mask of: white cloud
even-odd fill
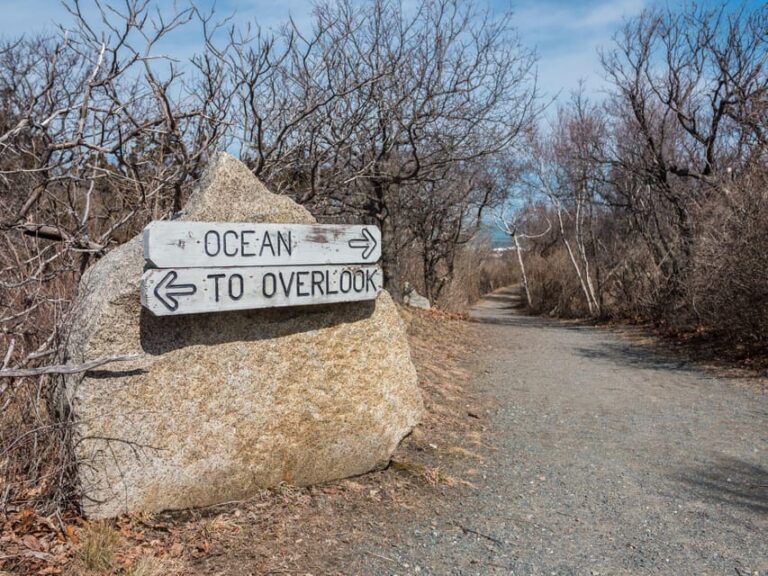
[[[559,94],[559,100],[568,99],[569,93],[577,88],[580,80],[585,80],[587,92],[597,96],[605,86],[599,64],[598,49],[611,44],[613,35],[624,19],[640,13],[645,5],[644,0],[601,0],[597,3],[525,2],[514,11],[515,21],[524,44],[536,48],[539,56],[539,80],[541,89],[549,98]]]
[[[559,2],[523,2],[514,10],[515,20],[522,31],[541,32],[550,32],[568,30],[580,30],[610,27],[617,25],[626,17],[639,13],[643,8],[645,4],[644,0],[602,0],[601,3],[589,5],[577,2],[569,4],[563,4]]]
[[[626,17],[640,12],[644,6],[643,0],[621,0],[617,1],[610,1],[593,7],[574,22],[574,28],[587,28],[611,26],[618,25]]]

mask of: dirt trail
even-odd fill
[[[497,403],[488,430],[491,443],[474,490],[469,490],[429,518],[415,518],[400,526],[397,540],[363,547],[352,571],[363,574],[521,574],[593,575],[638,574],[766,576],[768,570],[768,404],[765,394],[749,381],[719,379],[679,360],[624,341],[608,331],[517,315],[518,293],[509,289],[489,296],[472,312],[493,347],[483,360],[486,368],[476,386]]]

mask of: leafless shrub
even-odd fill
[[[741,345],[765,348],[768,338],[764,285],[767,226],[766,189],[768,149],[765,128],[768,105],[768,64],[765,60],[768,7],[720,7],[712,9],[690,4],[680,8],[652,9],[627,22],[601,58],[613,91],[603,106],[588,103],[579,93],[560,112],[551,132],[538,134],[524,179],[529,195],[542,201],[558,226],[553,236],[533,243],[528,258],[533,309],[561,315],[611,316],[652,321],[677,330],[704,332]]]
[[[480,240],[463,247],[456,256],[455,268],[452,280],[437,303],[440,307],[450,311],[463,312],[483,296],[502,287],[509,286],[520,282],[520,271],[516,264],[514,251],[493,251],[489,244]]]
[[[516,263],[516,257],[512,250],[494,251],[489,240],[481,235],[474,240],[459,247],[454,257],[454,269],[438,300],[430,303],[446,311],[462,313],[483,296],[499,288],[520,282],[520,273]],[[425,279],[423,273],[423,257],[419,250],[418,244],[413,244],[408,250],[404,251],[398,263],[399,276],[410,284],[421,294],[425,294]]]
[[[589,311],[584,300],[578,278],[573,269],[566,250],[563,246],[559,245],[545,257],[535,253],[525,255],[531,293],[531,303],[528,309],[534,313],[567,318],[573,317],[588,316]]]
[[[701,217],[705,220],[694,254],[694,267],[689,295],[693,322],[749,350],[756,345],[763,348],[768,344],[768,287],[764,280],[768,271],[768,191],[768,171],[753,178],[748,178],[733,187],[734,203],[724,206],[719,203],[709,207]]]
[[[67,317],[81,274],[94,259],[134,235],[149,219],[161,219],[178,210],[191,184],[197,179],[210,151],[218,146],[227,105],[219,98],[217,70],[211,70],[205,82],[186,81],[177,62],[158,53],[158,44],[173,31],[190,23],[195,16],[193,7],[167,12],[152,12],[144,1],[130,0],[118,8],[100,5],[84,7],[76,0],[65,5],[72,15],[73,27],[52,35],[7,41],[0,45],[0,298],[0,350],[4,351],[3,367],[24,368],[57,360]],[[0,439],[2,473],[6,480],[3,502],[49,496],[47,490],[58,491],[66,462],[65,433],[51,406],[52,377],[33,378],[3,378],[0,384],[4,431]]]

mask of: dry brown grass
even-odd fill
[[[459,248],[455,259],[453,277],[442,290],[437,301],[432,303],[443,310],[454,313],[463,313],[483,296],[501,287],[519,283],[519,269],[514,252],[492,252],[490,244],[477,241]],[[407,281],[422,295],[426,294],[423,276],[423,265],[420,254],[414,248],[408,248],[401,256],[398,262],[398,275],[403,283]]]
[[[160,559],[154,556],[141,556],[134,564],[123,571],[122,576],[171,576],[175,574],[182,574],[179,567],[176,563],[169,560]]]
[[[103,575],[126,576],[171,576],[187,574],[183,566],[174,556],[179,549],[172,543],[166,548],[148,543],[144,541],[143,532],[134,528],[142,526],[141,515],[129,520],[122,518],[116,522],[106,521],[88,523],[80,532],[80,545],[75,548],[72,561],[66,569],[66,574],[73,576],[99,576]],[[203,525],[204,530],[215,529],[216,519]]]
[[[456,261],[453,281],[447,287],[437,304],[445,310],[456,312],[463,312],[485,295],[499,288],[520,283],[519,267],[514,253],[510,251],[502,252],[493,252],[488,245],[470,245],[459,252]]]
[[[95,522],[87,525],[81,536],[82,542],[75,556],[75,562],[82,571],[101,573],[112,569],[115,561],[115,550],[120,540],[120,535],[110,522]]]

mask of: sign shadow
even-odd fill
[[[369,318],[375,310],[375,300],[282,308],[275,308],[169,316],[155,316],[142,306],[140,318],[140,340],[143,351],[151,355],[158,355],[195,345],[211,346],[235,342],[249,342],[284,337],[299,333],[322,330],[342,324],[353,323]]]

